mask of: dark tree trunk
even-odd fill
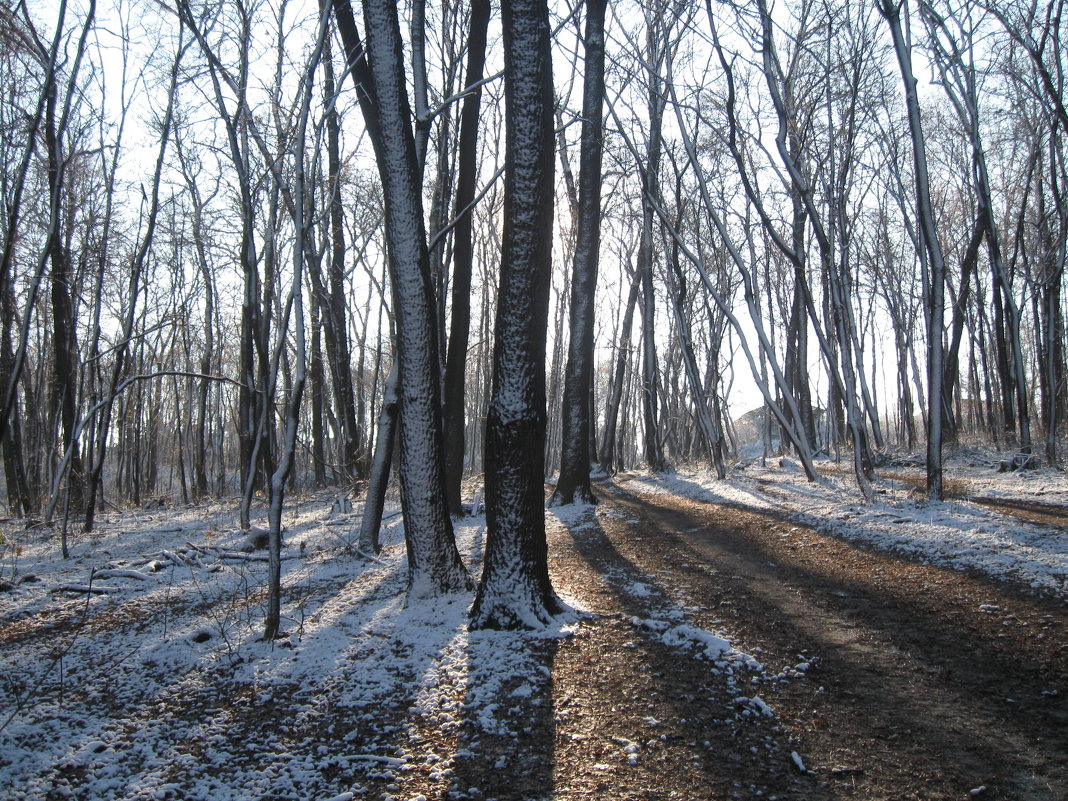
[[[470,303],[473,262],[472,230],[474,213],[470,207],[475,198],[475,183],[478,169],[477,148],[481,87],[470,89],[479,84],[483,78],[490,7],[489,0],[473,0],[471,10],[465,86],[470,92],[465,98],[461,114],[453,237],[452,307],[444,381],[444,422],[447,502],[452,515],[462,515],[461,490],[464,462],[465,424],[465,383],[470,323]]]
[[[69,509],[81,510],[83,503],[83,474],[78,442],[75,438],[77,407],[78,358],[71,284],[73,279],[68,251],[61,233],[57,228],[49,236],[48,251],[51,268],[50,287],[52,311],[53,358],[51,418],[61,424],[61,453],[71,452],[67,482]],[[52,84],[45,111],[45,135],[47,155],[47,170],[50,198],[55,219],[62,219],[60,208],[64,191],[63,155],[57,129],[55,85]]]
[[[357,416],[346,315],[345,266],[344,210],[342,204],[340,181],[341,164],[339,120],[334,102],[335,88],[335,76],[328,37],[324,51],[324,94],[327,104],[326,120],[331,244],[328,266],[328,297],[323,300],[322,309],[327,360],[333,385],[341,431],[341,468],[346,479],[351,480],[365,474],[366,470],[363,448],[364,435]]]
[[[308,380],[311,398],[312,429],[311,457],[313,464],[313,479],[316,487],[323,487],[327,484],[325,447],[324,402],[325,386],[322,354],[321,309],[316,297],[312,296],[310,305],[311,345],[308,361]]]
[[[395,363],[388,376],[383,394],[383,406],[379,416],[379,425],[375,443],[374,455],[369,474],[369,480],[361,523],[359,542],[360,547],[369,553],[377,553],[380,547],[379,533],[396,437],[398,412],[397,391],[397,367]]]
[[[916,189],[917,227],[921,234],[922,250],[921,256],[928,264],[928,295],[925,299],[928,312],[928,362],[927,366],[928,400],[926,465],[927,469],[926,493],[930,500],[943,499],[943,475],[942,454],[943,438],[941,409],[943,401],[944,354],[943,343],[945,264],[936,229],[928,173],[925,144],[915,78],[912,70],[910,47],[903,34],[901,13],[905,0],[880,0],[878,8],[890,28],[904,88],[906,105],[912,142]]]
[[[546,422],[545,351],[552,249],[554,169],[551,60],[548,12],[544,0],[505,0],[502,5],[505,52],[506,158],[503,248],[495,332],[492,398],[486,425],[486,462],[487,540],[483,573],[472,612],[473,628],[514,628],[543,626],[559,608],[549,580],[544,522],[544,442]]]
[[[565,375],[562,415],[562,442],[560,476],[549,505],[595,502],[590,481],[591,402],[594,353],[594,323],[597,274],[599,264],[603,136],[604,65],[605,57],[604,24],[606,0],[586,0],[585,58],[576,243],[571,286],[569,347]]]

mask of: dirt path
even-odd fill
[[[584,586],[586,598],[600,598],[606,611],[636,603],[618,591],[628,581],[611,580],[621,569],[654,580],[702,626],[727,632],[740,648],[759,656],[770,674],[789,675],[788,680],[765,682],[759,692],[785,726],[770,734],[781,751],[797,750],[810,774],[780,774],[774,790],[786,797],[882,799],[1023,799],[1056,801],[1068,797],[1068,617],[1062,604],[1036,600],[1006,584],[874,553],[767,515],[668,496],[638,496],[623,485],[608,488],[597,521],[602,542],[576,537],[570,555],[567,543],[554,542],[563,584]],[[554,668],[556,687],[587,681],[566,669],[582,657],[565,644]],[[695,689],[683,670],[675,670],[653,689],[684,696]],[[731,787],[717,787],[690,775],[688,797],[731,797]],[[603,590],[582,569],[582,562],[611,579]],[[757,785],[747,780],[733,790],[735,797],[756,797]],[[618,676],[642,669],[623,657],[613,669]],[[706,774],[735,771],[730,761],[706,768]],[[805,672],[789,671],[797,662],[812,666]],[[564,766],[570,761],[566,749],[556,757]],[[638,798],[615,790],[605,797]],[[611,626],[597,627],[608,637]]]

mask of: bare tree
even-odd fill
[[[473,209],[478,169],[478,132],[490,7],[488,0],[474,0],[471,5],[465,79],[465,97],[461,113],[458,149],[453,238],[453,262],[450,327],[443,388],[446,456],[446,477],[449,508],[453,515],[461,514],[461,484],[464,464],[465,440],[465,386],[470,328],[472,271],[474,258],[473,235]]]
[[[942,452],[943,438],[941,409],[943,401],[944,353],[943,348],[945,265],[932,205],[925,141],[916,86],[917,82],[912,70],[911,45],[905,39],[902,12],[907,10],[907,0],[879,0],[879,11],[889,26],[905,91],[905,101],[912,141],[916,199],[916,220],[922,246],[922,260],[926,267],[925,302],[927,325],[927,377],[928,409],[926,454],[927,468],[927,496],[933,500],[941,500],[944,492]]]
[[[577,228],[570,302],[570,331],[562,410],[563,427],[560,475],[549,505],[595,502],[590,482],[591,451],[590,446],[592,377],[594,364],[594,315],[600,240],[605,41],[604,26],[606,0],[586,0],[585,55]]]
[[[486,428],[486,467],[487,539],[483,573],[470,617],[475,628],[514,628],[543,626],[559,608],[549,580],[544,522],[545,353],[553,216],[553,160],[552,71],[547,7],[544,0],[505,0],[502,6],[505,54],[506,140],[505,205],[500,287],[498,291],[493,366],[493,388]]]
[[[362,98],[372,91],[377,103],[378,134],[372,136],[385,198],[386,228],[397,337],[399,405],[399,472],[409,566],[409,595],[419,598],[466,587],[470,580],[457,552],[445,497],[437,318],[423,218],[419,167],[403,63],[403,48],[396,5],[385,0],[367,0],[364,5],[367,46],[366,84],[361,84],[355,69],[362,49],[347,0],[334,0],[335,13]],[[364,119],[369,127],[377,123]]]

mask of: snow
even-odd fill
[[[784,465],[752,466],[734,470],[724,482],[709,471],[678,472],[672,475],[640,475],[624,482],[623,486],[646,494],[671,493],[705,502],[726,504],[776,515],[833,536],[957,570],[975,570],[997,578],[1011,580],[1041,594],[1068,597],[1068,480],[1062,472],[1047,469],[1005,474],[995,473],[995,460],[972,456],[947,463],[946,478],[965,483],[972,497],[1025,504],[1031,502],[1065,509],[1064,526],[1028,523],[972,500],[926,501],[913,492],[900,476],[876,479],[877,501],[864,504],[849,471],[830,462],[820,463],[821,482],[809,482],[786,461]]]
[[[267,564],[240,551],[246,540],[231,513],[236,504],[152,514],[138,512],[106,518],[91,536],[72,535],[72,559],[59,559],[58,542],[34,532],[4,533],[0,578],[11,578],[15,587],[0,596],[0,786],[17,789],[9,798],[75,797],[85,799],[346,799],[402,781],[407,770],[433,756],[431,774],[449,790],[454,764],[466,750],[427,754],[435,739],[479,732],[508,736],[528,724],[516,703],[538,703],[551,685],[537,654],[546,639],[568,637],[582,611],[571,607],[548,628],[532,633],[467,631],[472,592],[406,602],[407,567],[400,516],[387,517],[379,560],[361,559],[356,550],[359,516],[330,511],[334,497],[325,494],[297,501],[286,513],[282,616],[285,639],[262,642]],[[468,517],[456,530],[460,550],[475,574],[485,519]],[[109,588],[104,595],[73,595],[52,591],[63,584]]]
[[[131,801],[151,799],[350,799],[383,790],[402,799],[405,776],[416,770],[458,794],[470,795],[478,789],[456,785],[456,766],[480,751],[479,737],[509,737],[529,726],[528,710],[544,701],[553,684],[542,655],[548,642],[576,634],[588,614],[574,598],[562,597],[567,610],[545,629],[529,632],[467,631],[472,592],[406,601],[407,570],[402,523],[395,504],[386,514],[382,553],[373,561],[358,554],[358,514],[334,508],[336,496],[324,494],[295,499],[287,510],[283,572],[283,640],[261,641],[267,567],[236,526],[236,503],[111,514],[91,536],[71,533],[71,559],[60,559],[58,540],[42,530],[0,532],[0,579],[14,586],[0,593],[0,785],[12,800],[69,797]],[[842,538],[960,569],[979,570],[1063,597],[1068,594],[1068,541],[1063,527],[1023,523],[973,501],[923,502],[898,479],[877,480],[878,503],[862,504],[847,473],[831,473],[817,484],[788,468],[749,466],[722,482],[706,471],[631,478],[622,486],[645,493],[667,492],[769,512]],[[704,629],[670,585],[641,572],[611,567],[604,576],[642,610],[627,618],[635,639],[644,637],[699,658],[733,694],[738,719],[760,720],[776,714],[752,686],[775,681],[756,658],[735,648],[726,633]],[[953,465],[951,474],[985,497],[1068,506],[1068,486],[1060,473],[995,474],[988,464]],[[601,537],[600,523],[628,517],[605,506],[572,505],[548,510],[546,526],[566,526],[576,539]],[[486,521],[475,516],[456,526],[459,549],[472,575],[478,575]],[[640,741],[617,742],[620,762],[635,764],[643,758]],[[811,665],[803,656],[783,677],[801,676]],[[65,584],[104,592],[56,591]],[[987,603],[979,610],[994,615],[1000,609]]]
[[[650,635],[669,647],[696,655],[708,664],[710,673],[722,674],[726,686],[735,686],[742,672],[760,674],[764,666],[751,655],[737,649],[724,634],[703,629],[692,621],[688,610],[678,605],[670,595],[671,587],[663,586],[644,575],[640,578],[623,569],[609,568],[600,568],[613,587],[630,598],[640,600],[653,615],[648,617],[631,616],[628,621],[638,631]],[[619,511],[606,507],[577,503],[548,509],[549,520],[568,529],[574,538],[596,537],[600,529],[599,519],[619,519]]]

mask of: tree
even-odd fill
[[[469,585],[469,578],[457,551],[445,497],[444,462],[439,373],[439,349],[436,310],[424,223],[419,166],[403,62],[403,47],[396,4],[385,0],[365,0],[363,8],[367,40],[366,65],[360,66],[362,49],[348,0],[334,0],[334,10],[361,98],[375,98],[376,116],[364,123],[378,130],[371,134],[385,199],[385,224],[396,325],[398,372],[399,476],[409,568],[409,597],[420,598],[461,589]]]
[[[902,24],[902,11],[906,6],[906,0],[879,0],[879,10],[890,29],[904,87],[906,107],[912,141],[916,199],[916,214],[921,244],[921,258],[927,269],[926,294],[928,363],[927,368],[928,413],[926,454],[927,470],[926,492],[930,500],[941,500],[943,496],[943,477],[942,454],[943,437],[941,408],[943,401],[943,345],[945,270],[944,257],[937,233],[931,194],[924,136],[916,87],[917,83],[912,70],[910,45],[905,40]]]
[[[605,38],[604,25],[606,0],[586,0],[585,56],[577,227],[570,301],[570,331],[562,410],[563,428],[560,476],[549,505],[596,502],[590,484],[591,449],[590,444],[592,379],[594,356],[594,313],[600,242],[603,128]]]
[[[454,214],[452,296],[450,327],[444,379],[444,429],[445,433],[447,498],[450,510],[455,516],[461,513],[461,484],[464,464],[465,438],[465,384],[470,323],[471,285],[474,250],[472,241],[475,188],[478,166],[478,130],[490,5],[489,0],[473,0],[470,15],[464,103],[461,113]]]
[[[508,629],[543,626],[560,609],[549,580],[544,522],[544,445],[546,425],[545,370],[545,334],[547,326],[552,243],[554,167],[550,35],[546,0],[504,0],[502,7],[505,65],[506,139],[505,202],[502,259],[495,328],[492,395],[486,425],[486,482],[487,538],[483,572],[470,619],[474,628]]]
[[[323,91],[327,106],[326,115],[328,164],[329,176],[330,242],[327,287],[318,289],[324,322],[327,357],[336,401],[342,441],[341,465],[344,476],[350,481],[366,472],[365,457],[362,451],[363,432],[358,420],[351,364],[351,357],[346,318],[346,302],[344,282],[345,264],[344,212],[341,191],[340,127],[336,105],[334,67],[329,38],[325,42],[323,61],[324,72]]]

